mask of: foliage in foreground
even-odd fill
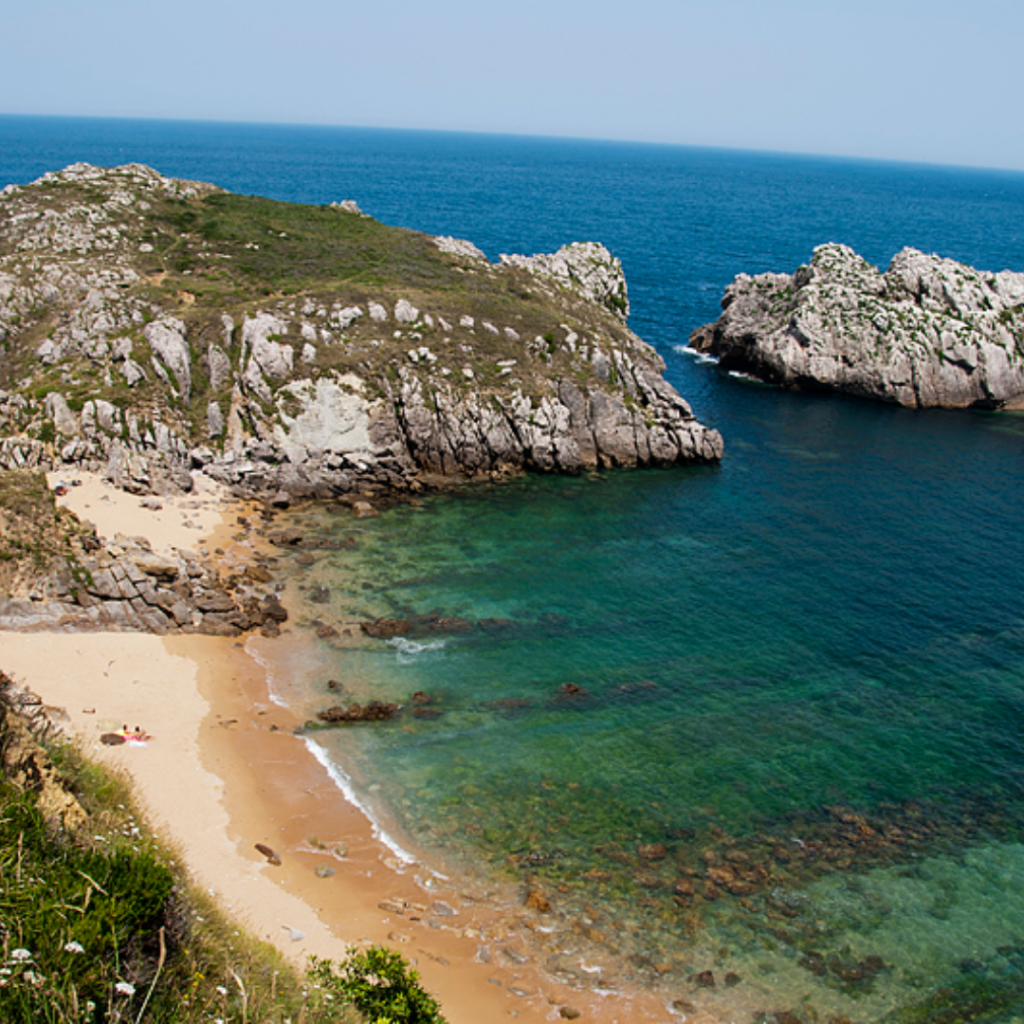
[[[185,1024],[213,1021],[270,1024],[302,1021],[306,1024],[356,1024],[360,1015],[302,977],[271,947],[248,938],[204,896],[191,888],[168,852],[148,836],[131,809],[124,783],[80,758],[74,750],[66,746],[50,751],[91,817],[84,833],[70,836],[45,822],[34,792],[22,792],[0,775],[0,1019],[8,1024],[122,1021]]]
[[[354,1006],[375,1024],[445,1024],[438,1002],[423,989],[418,975],[397,952],[380,946],[373,946],[363,950],[354,950],[344,959],[337,970],[331,961],[311,958],[310,976],[326,993],[336,993],[340,1000]]]

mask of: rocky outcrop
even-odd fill
[[[626,282],[620,262],[602,244],[591,242],[575,242],[564,246],[555,253],[530,256],[500,254],[500,262],[505,265],[523,268],[534,274],[551,278],[568,288],[581,292],[586,298],[607,308],[625,322],[630,312]]]
[[[470,391],[467,395],[443,383],[429,390],[413,374],[403,374],[394,394],[398,426],[411,456],[422,470],[437,475],[499,473],[529,470],[573,473],[605,466],[669,465],[678,462],[713,461],[722,455],[721,436],[697,423],[688,405],[661,377],[630,364],[623,353],[614,353],[627,383],[625,396],[610,395],[601,390],[581,388],[571,381],[558,380],[552,394],[535,399],[520,392],[488,399]]]
[[[196,633],[232,637],[254,628],[274,636],[288,616],[276,593],[254,585],[250,579],[235,578],[230,589],[220,578],[216,568],[189,552],[177,551],[169,555],[154,554],[144,539],[117,536],[112,544],[70,557],[65,567],[40,580],[27,599],[0,596],[0,630],[35,631],[101,631],[169,633]]]
[[[694,332],[689,341],[694,349],[718,357],[720,366],[784,386],[834,390],[911,407],[1024,408],[1024,273],[989,273],[909,248],[896,255],[884,275],[844,245],[829,244],[817,247],[810,264],[791,274],[739,275],[726,290],[719,320]]]
[[[435,236],[434,242],[442,252],[471,259],[487,262],[487,256],[475,244],[467,240],[459,239],[448,236]]]
[[[7,674],[0,670],[0,774],[20,790],[35,793],[37,808],[49,825],[73,832],[88,824],[89,817],[39,741],[54,729],[54,717],[60,709],[47,708],[36,694],[16,685]]]
[[[354,703],[345,706],[337,705],[317,713],[317,718],[322,722],[328,724],[345,724],[376,721],[382,721],[392,718],[402,710],[402,705],[372,700],[365,705]]]
[[[81,465],[136,493],[188,491],[195,468],[246,493],[328,497],[382,489],[405,490],[468,477],[715,461],[722,456],[722,438],[696,420],[689,406],[664,379],[661,357],[624,326],[630,303],[620,262],[600,244],[573,242],[552,255],[504,256],[494,265],[471,243],[388,227],[339,207],[311,208],[231,196],[215,187],[170,179],[137,164],[108,170],[82,164],[0,193],[0,341],[26,373],[0,383],[0,468]],[[179,225],[191,216],[207,227],[183,233]]]
[[[186,330],[185,324],[173,317],[167,317],[146,325],[143,334],[152,351],[152,365],[154,370],[164,383],[173,388],[169,375],[172,375],[178,387],[176,393],[187,406],[191,393],[190,350],[185,338]]]

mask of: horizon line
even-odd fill
[[[570,142],[722,152],[744,155],[770,156],[893,166],[993,173],[997,174],[1024,175],[1024,168],[973,164],[961,164],[903,158],[868,156],[844,153],[823,153],[810,151],[746,147],[737,145],[673,142],[661,140],[600,137],[584,135],[562,135],[549,133],[440,128],[408,127],[292,121],[268,121],[255,119],[233,120],[218,118],[155,116],[0,112],[0,119],[38,119],[188,124],[208,126],[225,125],[240,127],[269,127],[281,129],[307,129],[471,136],[557,142]]]

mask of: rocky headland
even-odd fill
[[[140,164],[109,169],[79,163],[29,184],[0,190],[0,469],[82,466],[135,493],[188,491],[195,468],[245,494],[351,498],[475,477],[715,461],[723,454],[721,436],[698,422],[684,399],[663,379],[661,357],[627,328],[627,288],[619,261],[597,243],[573,243],[548,256],[505,256],[494,265],[471,243],[384,226],[347,201],[317,208],[231,194],[209,184],[172,179]]]
[[[718,358],[723,369],[745,373],[773,384],[812,390],[833,390],[910,407],[1024,409],[1024,273],[980,271],[960,263],[907,248],[896,254],[884,274],[844,245],[828,244],[816,247],[811,262],[790,274],[739,275],[725,290],[720,319],[693,332],[690,346]]]

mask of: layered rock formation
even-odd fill
[[[179,632],[234,636],[257,627],[266,635],[275,635],[288,616],[275,589],[261,586],[273,579],[265,567],[257,563],[246,566],[244,572],[229,571],[189,551],[175,550],[168,554],[155,553],[145,538],[118,535],[105,544],[90,524],[80,522],[74,514],[57,506],[43,474],[24,471],[0,471],[0,630],[143,631],[161,634]],[[252,521],[239,516],[239,524],[250,530]],[[269,522],[274,512],[264,509],[262,518]],[[147,499],[151,507],[161,508],[158,499]]]
[[[418,487],[446,478],[713,461],[722,456],[721,436],[697,422],[686,402],[663,380],[661,358],[625,326],[629,297],[619,261],[595,243],[575,243],[550,256],[506,256],[495,266],[468,242],[385,227],[347,203],[310,207],[231,195],[211,185],[169,179],[140,164],[106,170],[81,163],[0,195],[0,468],[78,463],[104,472],[119,485],[133,491],[187,490],[194,467],[247,492],[329,495]]]
[[[830,389],[911,407],[1024,408],[1024,273],[989,273],[909,248],[896,255],[884,275],[844,245],[829,244],[816,247],[811,263],[791,274],[739,275],[726,290],[720,319],[693,332],[691,347],[718,357],[723,368],[747,373],[771,383],[809,389]]]

